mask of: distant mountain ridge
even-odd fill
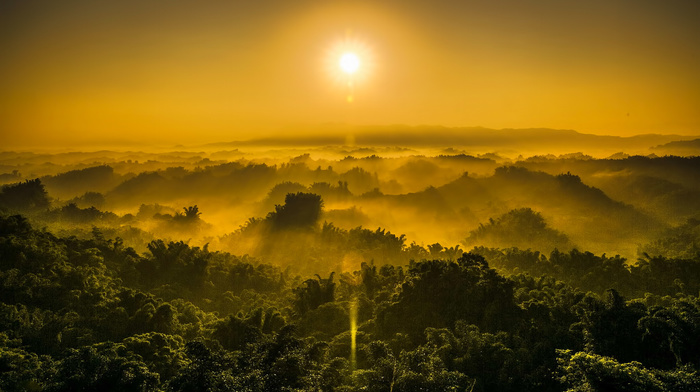
[[[336,145],[435,147],[455,146],[478,149],[540,149],[544,150],[561,149],[574,151],[587,150],[602,150],[649,151],[652,147],[674,142],[684,142],[697,138],[697,136],[646,134],[626,137],[618,136],[586,134],[571,130],[540,128],[514,129],[491,129],[479,127],[453,128],[437,126],[386,126],[344,127],[329,125],[325,132],[314,135],[304,132],[277,136],[268,136],[239,141],[214,143],[205,145],[212,147],[237,146],[313,146]]]
[[[700,155],[700,138],[690,140],[678,140],[669,142],[659,146],[652,147],[652,150],[662,153],[668,154],[685,155],[692,155],[696,156]]]

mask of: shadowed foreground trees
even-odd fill
[[[451,327],[458,320],[464,320],[488,331],[511,330],[518,317],[519,310],[513,300],[513,285],[490,268],[482,256],[471,254],[463,254],[456,262],[444,261],[425,261],[414,263],[409,266],[408,276],[402,284],[396,300],[378,314],[377,319],[379,330],[392,333],[399,332],[407,333],[412,339],[420,341],[424,338],[423,331],[428,327]]]
[[[583,352],[573,353],[568,350],[561,350],[559,354],[561,381],[568,387],[567,391],[575,392],[594,391],[664,392],[687,392],[700,390],[700,373],[687,369],[681,369],[673,371],[667,371],[645,368],[638,362],[620,363],[616,359]]]
[[[62,237],[32,228],[22,216],[0,216],[0,386],[1,390],[68,391],[80,390],[179,391],[453,391],[696,391],[700,386],[700,302],[693,277],[682,276],[698,269],[700,260],[649,259],[622,270],[617,260],[582,252],[558,253],[544,259],[534,252],[479,250],[484,256],[468,251],[455,260],[417,260],[405,266],[363,264],[359,270],[306,278],[248,258],[191,246],[183,242],[157,240],[148,244],[148,252],[140,254],[95,230],[90,238]],[[501,276],[485,259],[491,256],[496,263],[515,270],[518,259],[522,268],[510,277]],[[351,362],[350,319],[357,313],[355,361]],[[370,230],[356,246],[372,246],[372,239],[387,237]],[[609,290],[620,276],[609,272],[626,273],[624,291]],[[585,285],[602,288],[600,292],[587,292],[575,287]],[[573,281],[574,285],[547,275],[549,271]],[[443,249],[431,245],[434,255],[443,255]],[[349,232],[328,233],[343,238]],[[674,289],[663,286],[679,280]],[[541,275],[523,273],[540,270]],[[655,273],[663,265],[665,273]]]

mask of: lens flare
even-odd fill
[[[351,301],[349,310],[350,322],[351,343],[350,364],[352,370],[354,370],[356,366],[356,346],[357,324],[357,307],[358,305],[356,297]]]

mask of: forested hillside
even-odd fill
[[[308,155],[277,164],[247,162],[211,163],[199,168],[174,167],[167,163],[153,171],[126,174],[107,165],[96,165],[7,184],[0,192],[0,389],[10,391],[559,391],[700,391],[700,259],[697,209],[679,192],[694,192],[692,160],[660,159],[659,164],[687,165],[685,171],[663,180],[680,184],[667,196],[658,188],[638,206],[616,200],[583,180],[601,177],[589,161],[543,158],[502,166],[489,159],[461,156],[343,159],[321,169]],[[453,164],[489,164],[493,172],[474,175],[441,169]],[[674,207],[678,217],[651,206],[676,196],[685,204]],[[637,259],[597,250],[617,248],[637,250]],[[630,182],[621,182],[617,194],[631,197]],[[378,174],[392,165],[393,183]],[[548,174],[554,161],[568,172]],[[646,179],[656,174],[648,167],[639,171]]]
[[[700,387],[700,349],[697,337],[700,332],[700,260],[654,258],[626,267],[624,260],[574,251],[544,256],[530,251],[481,249],[455,257],[434,250],[403,266],[364,264],[357,270],[307,279],[256,260],[174,242],[152,241],[143,255],[95,230],[89,240],[65,237],[32,228],[25,218],[15,215],[0,219],[1,379],[2,390],[174,390],[416,391],[472,390],[476,391],[609,390],[608,386],[626,385],[624,390],[693,391]]]
[[[700,392],[700,0],[501,0],[495,1],[291,0],[0,0],[0,392]]]
[[[619,254],[628,259],[637,259],[640,247],[658,240],[668,232],[699,218],[700,180],[698,157],[649,157],[620,154],[601,160],[582,154],[548,155],[514,159],[492,153],[471,156],[449,148],[436,155],[423,155],[410,149],[328,147],[299,155],[297,150],[261,152],[228,151],[147,153],[127,152],[72,153],[51,155],[0,153],[0,181],[5,183],[0,196],[0,207],[8,213],[22,213],[40,226],[69,235],[78,235],[96,226],[138,250],[145,251],[145,243],[158,238],[186,241],[238,254],[251,253],[244,240],[240,246],[226,240],[252,219],[262,219],[277,206],[284,204],[286,195],[299,192],[320,195],[324,203],[320,219],[347,231],[361,226],[405,234],[407,243],[472,246],[470,233],[515,210],[530,209],[541,216],[548,227],[567,237],[568,246],[558,241],[525,245],[520,234],[498,241],[498,247],[522,247],[549,252],[556,247],[579,247],[596,253]],[[176,216],[197,205],[199,219],[180,219]],[[44,205],[29,206],[24,200],[33,198]],[[41,198],[40,187],[48,193]]]

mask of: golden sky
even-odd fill
[[[318,124],[483,126],[489,128],[519,128],[540,127],[572,129],[588,133],[622,135],[650,133],[700,134],[700,2],[696,0],[505,0],[474,1],[360,0],[349,1],[267,0],[5,0],[0,3],[0,134],[4,147],[82,143],[145,142],[167,144],[238,140],[271,133],[318,129]],[[353,102],[348,104],[348,86],[328,66],[336,63],[337,48],[348,43],[359,48],[363,69],[352,90]]]

